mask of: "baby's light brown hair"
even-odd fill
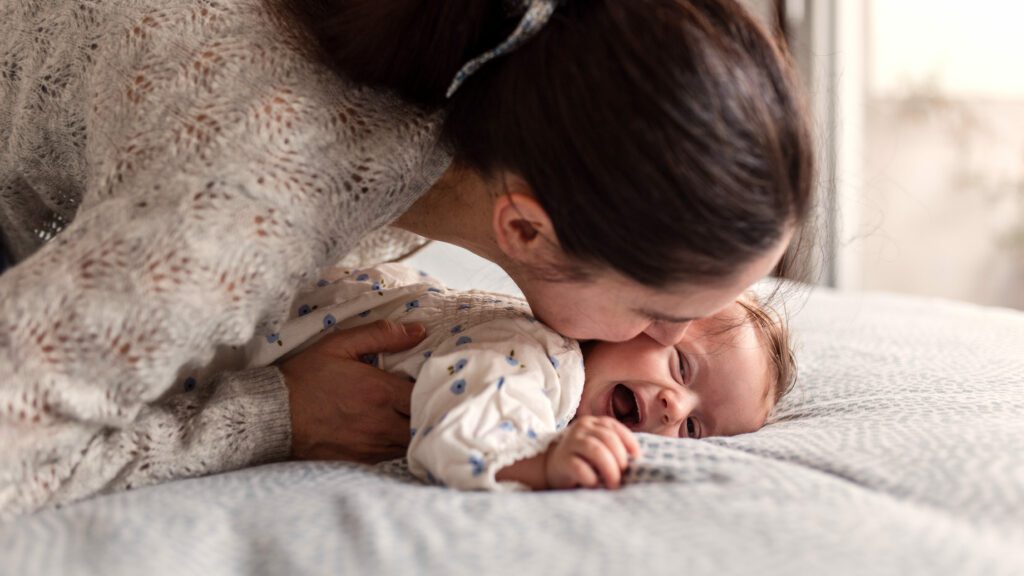
[[[745,310],[747,318],[753,326],[758,338],[768,351],[768,369],[773,381],[771,385],[772,405],[776,406],[781,399],[794,387],[796,378],[796,363],[791,343],[789,329],[784,316],[771,306],[760,299],[756,293],[749,291],[737,298],[737,303]]]

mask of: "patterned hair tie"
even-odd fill
[[[559,0],[525,0],[519,5],[525,5],[526,9],[516,28],[507,39],[495,48],[487,51],[466,63],[456,74],[446,93],[446,98],[450,98],[466,79],[477,71],[485,64],[493,59],[513,51],[531,38],[547,23],[554,12]]]

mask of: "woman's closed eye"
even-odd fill
[[[673,375],[679,384],[685,386],[689,370],[687,368],[687,360],[682,351],[676,348],[675,360],[673,363]]]

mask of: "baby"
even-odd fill
[[[747,295],[712,317],[692,322],[683,338],[672,348],[643,335],[622,343],[594,342],[583,345],[561,336],[533,318],[524,300],[492,293],[451,291],[425,274],[395,263],[365,270],[335,270],[297,298],[290,319],[273,331],[241,348],[223,349],[207,366],[186,369],[181,376],[186,392],[201,386],[208,376],[224,370],[268,365],[306,348],[332,329],[348,328],[384,319],[425,324],[427,339],[408,351],[367,356],[363,361],[415,380],[411,401],[411,440],[407,455],[411,472],[434,483],[465,489],[617,487],[630,460],[640,454],[634,431],[689,439],[738,434],[759,430],[794,376],[785,328]]]

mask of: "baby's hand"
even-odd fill
[[[561,489],[583,487],[590,488],[605,487],[613,490],[620,486],[622,472],[627,468],[630,458],[640,455],[640,446],[629,429],[613,418],[605,416],[581,416],[569,426],[564,434],[548,452],[545,464],[545,475],[548,488]]]

